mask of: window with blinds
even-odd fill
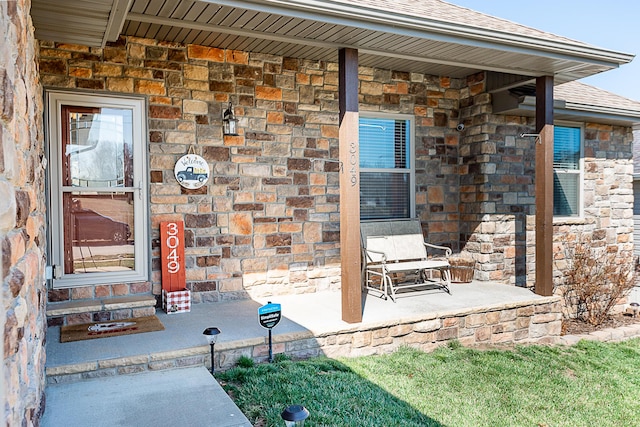
[[[554,126],[554,159],[553,163],[554,173],[554,216],[573,217],[580,216],[581,200],[580,201],[581,178],[582,173],[581,168],[581,127]]]
[[[413,216],[413,189],[414,175],[411,148],[411,120],[407,118],[399,118],[361,117],[359,123],[360,159],[360,203],[362,220],[398,218],[409,218]]]

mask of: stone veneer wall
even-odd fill
[[[0,2],[0,68],[0,240],[2,247],[2,271],[0,275],[2,282],[2,314],[4,341],[2,378],[4,397],[2,408],[5,426],[37,426],[43,409],[45,380],[44,375],[45,352],[44,347],[46,290],[44,276],[45,225],[44,186],[44,173],[40,160],[43,153],[42,120],[42,96],[37,69],[37,47],[29,14],[30,4],[28,0]]]
[[[590,238],[593,247],[607,248],[609,252],[617,252],[619,263],[632,263],[634,256],[633,234],[634,230],[633,213],[634,196],[633,191],[633,133],[631,128],[589,123],[585,126],[584,182],[585,218],[579,221],[554,222],[554,252],[555,268],[554,272],[556,285],[563,283],[562,273],[567,267],[565,246],[586,237]]]
[[[526,285],[526,271],[534,268],[534,246],[527,245],[527,221],[535,220],[535,190],[534,185],[535,173],[535,142],[530,138],[518,138],[519,133],[530,132],[535,126],[535,119],[524,117],[492,114],[491,96],[482,90],[477,97],[461,100],[461,117],[470,124],[461,144],[462,169],[460,176],[461,202],[460,207],[460,237],[462,250],[472,254],[476,262],[475,278],[479,280],[504,281],[522,286]],[[477,76],[477,84],[484,84],[483,73]]]
[[[462,252],[469,252],[476,261],[475,279],[501,281],[520,286],[534,287],[535,281],[535,138],[519,138],[519,133],[535,131],[535,118],[491,114],[491,97],[481,89],[476,89],[477,96],[460,99],[460,115],[467,127],[460,144],[461,167],[460,174],[460,243]],[[554,280],[557,285],[562,283],[563,272],[568,268],[562,241],[577,241],[581,236],[590,235],[596,245],[618,250],[620,262],[631,262],[633,254],[633,176],[632,147],[633,137],[631,128],[591,123],[584,123],[584,219],[554,220]],[[475,80],[469,79],[471,88],[484,84],[480,73]]]
[[[187,244],[187,281],[196,302],[238,297],[314,291],[340,287],[339,245],[337,64],[133,38],[125,38],[102,49],[48,42],[41,42],[41,77],[45,86],[142,95],[148,99],[148,142],[150,157],[150,202],[153,244],[153,282],[94,286],[50,291],[49,301],[63,301],[152,292],[158,296],[160,288],[157,231],[159,220],[185,220]],[[535,278],[534,240],[535,198],[535,140],[517,136],[535,129],[534,118],[492,114],[491,97],[485,90],[485,73],[478,73],[463,80],[360,67],[360,110],[412,114],[416,121],[416,206],[428,240],[471,254],[476,261],[475,278],[533,287]],[[585,128],[585,220],[556,225],[556,236],[597,231],[595,237],[619,248],[624,259],[632,242],[631,129],[586,123]],[[212,165],[212,181],[198,190],[183,190],[173,178],[173,164],[192,147]],[[221,111],[232,100],[241,130],[238,137],[222,137]],[[558,281],[567,263],[558,262],[556,276]],[[466,124],[463,132],[454,131],[459,122]]]
[[[142,95],[148,100],[148,146],[150,158],[150,204],[153,245],[152,283],[104,285],[51,291],[51,302],[150,292],[160,294],[158,223],[164,220],[185,220],[187,281],[196,302],[257,295],[304,292],[338,288],[340,279],[339,228],[338,100],[338,64],[283,57],[134,38],[125,38],[102,49],[42,41],[40,70],[43,86]],[[416,125],[417,210],[431,241],[458,247],[458,131],[458,99],[469,91],[467,81],[360,67],[360,112],[380,111],[415,115]],[[207,185],[197,190],[182,190],[173,176],[174,163],[192,147],[210,163],[213,176]],[[239,122],[240,136],[222,138],[221,111],[232,100]]]

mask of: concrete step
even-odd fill
[[[76,362],[46,367],[47,384],[57,384],[77,382],[95,378],[119,376],[147,372],[177,369],[189,367],[204,367],[210,371],[211,365],[211,349],[208,343],[187,348],[163,351],[147,352],[141,348],[141,354],[120,357],[104,358],[82,362]],[[236,365],[238,359],[242,356],[250,357],[259,363],[268,361],[269,355],[268,341],[266,337],[256,337],[230,342],[218,343],[215,347],[215,370],[227,369]],[[293,358],[306,358],[323,354],[322,350],[311,332],[295,332],[281,335],[273,339],[273,354],[284,353]],[[107,342],[103,340],[91,340],[96,342],[91,344],[103,345]]]
[[[141,317],[155,315],[156,298],[152,295],[132,295],[134,296],[113,297],[88,300],[69,301],[54,303],[48,303],[46,313],[48,322],[48,326],[59,326],[103,321],[118,320],[134,317]]]
[[[46,368],[47,384],[54,384],[75,382],[94,378],[109,377],[147,372],[189,367],[206,366],[210,369],[210,346],[204,346],[147,354],[142,354],[131,356],[72,363],[67,365],[51,366]]]
[[[260,304],[250,299],[213,304],[196,304],[192,306],[191,312],[172,314],[157,310],[156,314],[164,326],[164,330],[144,333],[62,343],[59,339],[61,326],[52,326],[47,329],[47,356],[46,371],[48,384],[63,383],[86,380],[92,378],[123,375],[146,371],[154,371],[195,366],[211,366],[211,350],[202,332],[213,325],[223,330],[215,347],[216,370],[232,367],[241,356],[253,357],[257,362],[268,360],[268,331],[259,324],[257,310]],[[302,357],[321,354],[321,349],[312,332],[292,320],[284,318],[273,331],[274,354],[286,352],[293,357]]]

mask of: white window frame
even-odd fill
[[[49,216],[49,265],[53,267],[50,277],[53,289],[119,283],[149,281],[149,249],[148,198],[148,165],[146,143],[146,102],[144,98],[90,93],[46,90],[48,156],[49,162],[49,199],[50,203]],[[64,274],[64,242],[62,193],[67,187],[62,186],[61,160],[56,153],[61,153],[62,105],[88,107],[130,109],[132,113],[133,135],[133,179],[134,187],[127,187],[128,193],[133,189],[134,213],[134,269],[130,271],[98,272],[71,274]],[[109,192],[115,190],[108,187]]]
[[[370,119],[405,120],[409,122],[409,144],[408,155],[410,156],[409,163],[409,218],[415,218],[416,214],[416,203],[415,158],[415,142],[416,138],[415,131],[415,116],[406,114],[383,113],[375,112],[359,112],[359,118]],[[366,168],[360,167],[359,173],[369,172],[394,173],[389,169]],[[362,219],[363,222],[375,221],[384,219]],[[360,149],[362,149],[362,145],[360,142]],[[401,170],[406,172],[406,169]]]
[[[579,169],[574,171],[572,170],[557,170],[554,168],[554,173],[567,174],[574,174],[578,175],[578,201],[577,199],[578,213],[576,216],[554,215],[554,220],[562,221],[565,220],[582,220],[584,217],[584,156],[585,140],[584,123],[563,121],[554,122],[554,134],[556,127],[578,128],[580,131],[580,140]],[[555,147],[554,149],[554,155],[555,153]]]

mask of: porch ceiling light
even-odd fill
[[[238,120],[234,117],[232,104],[233,103],[229,102],[228,107],[223,113],[223,135],[228,136],[234,136],[238,135],[237,132],[237,124]]]
[[[214,347],[217,340],[218,336],[221,332],[219,328],[215,327],[208,327],[203,332],[210,346],[211,350],[211,374],[214,375]]]
[[[310,413],[304,406],[300,405],[291,405],[286,407],[281,414],[281,416],[285,423],[285,427],[300,427],[304,426],[305,420],[309,417]]]

